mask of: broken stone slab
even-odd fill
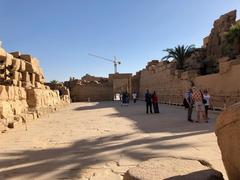
[[[130,169],[126,172],[124,176],[124,180],[160,180],[164,179],[175,180],[207,180],[212,179],[219,180],[223,180],[223,175],[219,172],[213,169],[212,169],[210,164],[204,161],[195,159],[180,158],[172,157],[164,157],[162,158],[156,158],[145,161],[139,164],[135,167]]]
[[[240,133],[240,103],[237,103],[226,110],[220,114],[217,120],[215,132],[217,137],[218,144],[221,151],[222,157],[222,158],[229,180],[235,180],[239,179],[240,175],[240,145],[239,141]]]

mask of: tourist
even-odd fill
[[[154,92],[152,96],[152,102],[154,110],[154,113],[159,113],[158,100],[158,98],[155,91]]]
[[[190,89],[186,91],[184,95],[184,99],[183,104],[186,109],[188,109],[188,113],[187,117],[189,122],[193,122],[192,117],[193,103],[192,94],[192,90],[190,87]]]
[[[211,106],[212,108],[212,103],[211,98],[207,90],[204,90],[203,95],[203,97],[205,101],[204,106],[205,104],[205,108],[206,122],[207,122],[209,118],[208,117],[208,111]]]
[[[137,100],[137,93],[135,91],[132,93],[132,97],[135,104]]]
[[[126,92],[125,91],[122,95],[122,102],[121,106],[128,106],[129,100],[128,93]]]
[[[149,90],[147,90],[145,94],[146,109],[146,113],[148,114],[150,108],[150,113],[152,113],[152,97],[150,93],[149,94]]]
[[[195,87],[193,87],[192,99],[193,99],[197,114],[197,118],[196,122],[201,122],[205,120],[206,120],[205,115],[205,110],[203,102],[203,95],[201,91],[202,90],[200,90]]]

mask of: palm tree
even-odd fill
[[[178,47],[170,48],[163,50],[164,51],[168,53],[168,55],[162,58],[163,60],[176,59],[177,63],[177,69],[184,69],[184,65],[186,58],[190,57],[190,55],[194,52],[195,48],[195,47],[196,46],[192,45],[187,46],[181,45],[176,46]]]
[[[56,84],[60,83],[56,80],[53,80],[49,82],[52,84]]]

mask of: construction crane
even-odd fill
[[[117,66],[121,64],[121,62],[117,60],[116,56],[115,58],[115,55],[113,59],[110,59],[100,56],[89,53],[87,54],[90,56],[91,56],[101,59],[111,62],[114,64],[114,72],[116,75],[117,71]]]

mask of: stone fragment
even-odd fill
[[[240,103],[237,103],[229,108],[225,111],[221,113],[217,120],[216,128],[215,132],[217,136],[218,144],[220,148],[222,154],[222,158],[229,180],[235,180],[239,179],[240,175],[240,145],[239,141],[240,133]]]
[[[157,158],[148,160],[141,163],[135,167],[128,170],[124,177],[124,180],[154,180],[173,179],[190,180],[194,179],[195,180],[206,180],[210,179],[223,180],[223,177],[221,173],[202,164],[198,160],[179,158],[165,157],[163,158]]]

